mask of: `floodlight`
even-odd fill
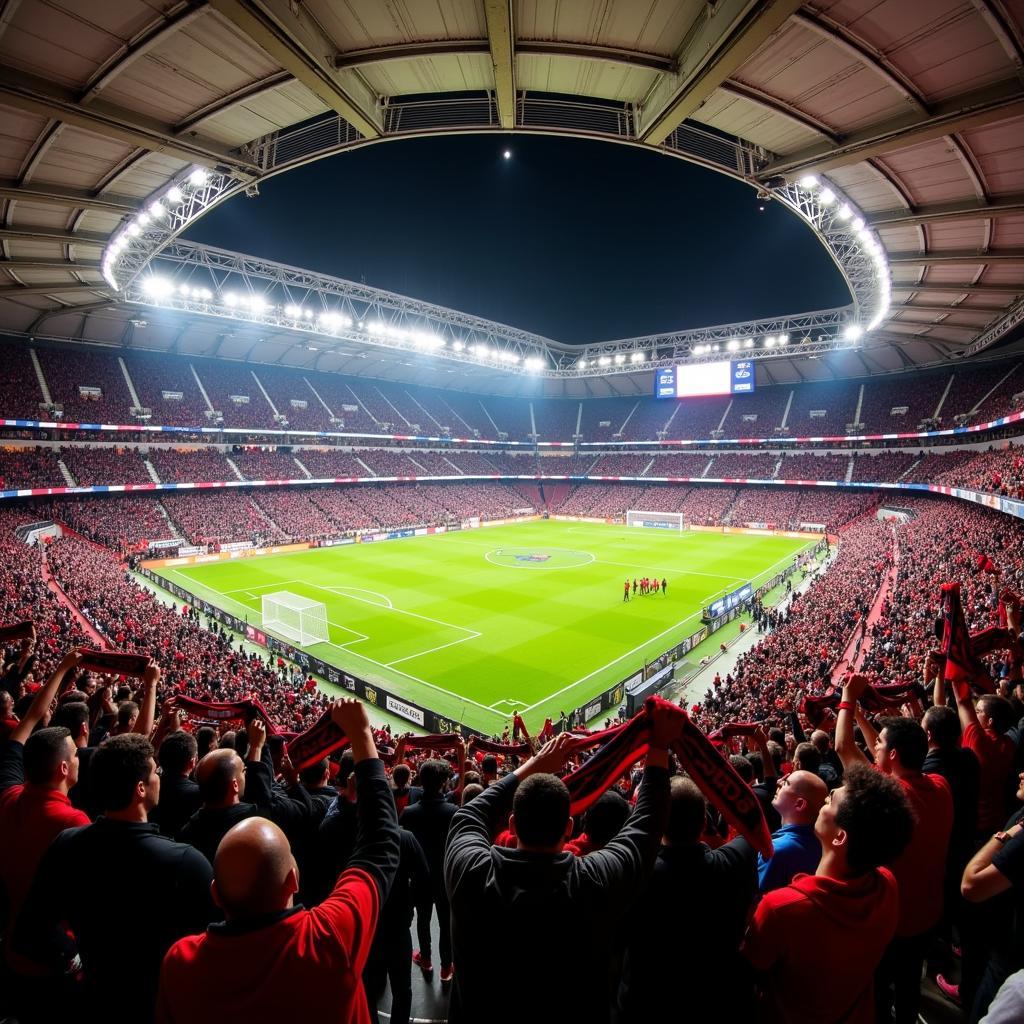
[[[172,204],[178,204],[182,202],[184,198],[184,196],[181,190],[178,186],[172,186],[165,195],[167,201]]]
[[[774,348],[776,344],[776,340],[774,336],[768,336],[765,340],[764,344],[766,348]]]
[[[538,371],[542,369],[544,365],[544,360],[538,357],[529,357],[525,360],[524,364],[527,369],[531,371]]]
[[[844,332],[844,336],[847,340],[854,341],[859,340],[864,333],[861,327],[857,325],[849,325]]]
[[[738,339],[731,339],[727,344],[727,349],[731,352],[739,350],[739,343]]]
[[[165,216],[167,212],[165,208],[160,201],[155,201],[148,206],[148,213],[155,219],[159,219]]]
[[[858,216],[853,221],[851,225],[854,231],[859,232],[863,230],[865,226],[865,222],[862,218]]]
[[[284,310],[285,315],[295,320],[300,314],[299,307],[293,304],[287,304]]]
[[[830,188],[825,188],[819,193],[818,200],[821,205],[831,205],[836,199],[835,193]]]
[[[721,349],[720,348],[719,344],[715,343],[713,346],[713,351],[717,352]]]
[[[617,353],[614,358],[615,364],[620,364],[624,363],[625,359],[625,355],[621,353]]]
[[[136,222],[140,227],[144,226],[148,223],[150,219],[150,215],[147,211],[143,210],[137,215]]]
[[[586,368],[588,364],[586,359],[580,359],[577,364],[578,368],[582,370]]]
[[[788,345],[789,340],[789,334],[781,334],[778,338],[778,344],[782,346]]]
[[[645,353],[637,351],[633,353],[630,358],[632,363],[639,363],[645,361]]]
[[[173,283],[168,279],[157,276],[149,276],[143,282],[143,287],[146,292],[154,298],[162,298],[168,296],[173,290]]]
[[[744,340],[743,345],[744,348],[748,349],[753,347],[753,339],[749,338]]]
[[[454,341],[452,346],[454,350],[459,352],[463,351],[464,347],[464,343],[460,340]]]
[[[238,296],[232,292],[225,292],[222,297],[222,301],[226,306],[233,307],[238,304]]]
[[[179,286],[179,292],[184,296],[189,296],[191,289],[187,284],[183,284]]]
[[[191,185],[195,187],[202,187],[208,180],[208,173],[205,168],[197,167],[190,173],[188,180]]]
[[[141,232],[140,226],[134,221],[127,226],[126,231],[127,234],[134,237],[139,235]]]
[[[610,357],[606,356],[601,356],[598,360],[599,366],[605,366],[609,365],[611,361]]]
[[[195,297],[204,301],[209,301],[212,297],[212,292],[206,288],[198,288],[195,292]]]
[[[510,159],[512,155],[511,151],[506,149],[503,153],[503,156],[505,160],[509,160]]]
[[[815,175],[808,175],[801,178],[799,182],[800,187],[809,190],[818,186],[819,180]]]

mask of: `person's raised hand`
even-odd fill
[[[142,679],[146,688],[150,688],[156,685],[159,681],[161,677],[161,672],[159,667],[154,661],[150,661],[143,672]]]
[[[564,768],[572,752],[571,747],[573,738],[572,734],[566,731],[559,734],[549,741],[529,760],[522,767],[516,774],[530,774],[541,773],[560,774]]]
[[[677,709],[673,705],[660,701],[655,701],[649,707],[649,714],[651,726],[650,748],[660,750],[667,750],[678,737],[680,732],[680,716]]]
[[[290,788],[296,785],[299,781],[299,772],[289,756],[286,748],[281,758],[280,769],[282,778],[286,785]]]
[[[370,725],[364,704],[355,698],[342,698],[333,702],[330,709],[331,719],[349,737],[361,732],[370,730]]]
[[[869,685],[869,680],[867,676],[861,673],[854,673],[847,676],[843,682],[842,700],[855,702],[859,700]]]
[[[265,743],[266,735],[266,727],[263,721],[258,717],[254,717],[247,727],[247,734],[249,745],[248,760],[259,760],[262,753],[262,749]]]

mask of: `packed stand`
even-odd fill
[[[845,382],[830,383],[822,382],[797,386],[792,389],[793,396],[786,422],[787,432],[790,437],[825,436],[844,436],[847,432],[847,425],[854,423],[860,386],[857,381]]]
[[[67,481],[62,474],[58,462],[58,451],[50,447],[37,446],[33,447],[0,448],[0,489],[23,489],[67,486]]]
[[[63,446],[59,456],[68,468],[78,486],[89,486],[119,484],[150,484],[154,482],[146,467],[142,453],[137,450],[110,446]]]
[[[3,396],[0,417],[49,421],[52,417],[39,407],[44,399],[29,352],[23,345],[8,343],[4,346],[0,360],[0,396]]]
[[[63,421],[71,422],[127,424],[137,422],[131,414],[132,401],[121,368],[115,359],[105,354],[85,349],[73,348],[61,349],[37,348],[36,350],[53,402],[63,406]],[[100,392],[95,398],[80,393],[80,388],[95,388]]]
[[[214,411],[221,413],[224,427],[241,428],[276,428],[280,425],[274,421],[271,407],[257,383],[250,368],[236,364],[214,360],[193,364]]]
[[[913,467],[919,458],[919,454],[896,451],[871,454],[855,453],[853,459],[853,472],[850,480],[861,482],[897,482]]]
[[[244,448],[232,451],[227,455],[247,480],[289,480],[302,479],[304,476],[290,453],[272,449],[252,448]]]
[[[199,427],[210,425],[205,415],[207,408],[187,360],[171,355],[139,352],[125,356],[125,362],[142,407],[151,409],[150,424]],[[205,363],[197,360],[196,365],[200,370]]]
[[[104,497],[55,500],[45,507],[47,517],[66,525],[88,539],[117,551],[130,550],[145,546],[147,542],[173,539],[175,534],[157,498],[136,496],[128,497],[105,496]]]
[[[730,452],[717,455],[706,471],[705,477],[723,479],[771,479],[775,474],[776,466],[780,460],[779,456],[770,452],[746,454]]]
[[[224,481],[236,478],[226,461],[224,452],[216,449],[169,449],[151,448],[148,458],[163,483],[185,483]]]
[[[356,478],[369,476],[368,468],[360,462],[356,454],[339,450],[302,449],[296,451],[295,455],[315,479]]]
[[[161,500],[173,523],[192,545],[251,541],[257,546],[286,542],[292,538],[256,506],[244,491],[232,488],[231,491],[218,490],[175,492],[165,493]]]
[[[845,455],[820,455],[808,453],[783,456],[776,477],[783,480],[809,480],[844,481],[850,465],[850,457]]]

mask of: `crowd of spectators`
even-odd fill
[[[288,480],[301,479],[305,476],[290,453],[273,449],[253,448],[246,447],[231,452],[227,455],[247,480]]]
[[[176,536],[160,502],[152,497],[111,495],[99,497],[84,497],[71,501],[56,499],[39,508],[44,517],[68,526],[83,537],[116,551],[127,551],[146,546],[146,542],[169,540]]]
[[[92,486],[119,483],[148,484],[154,482],[145,465],[144,457],[137,449],[97,445],[69,445],[63,447],[59,454],[78,486]]]
[[[0,877],[6,909],[0,1011],[34,1024],[73,1010],[113,1021],[210,1022],[236,1013],[255,1021],[297,1012],[362,1024],[387,1007],[391,1021],[408,1022],[414,971],[429,985],[435,977],[430,917],[442,919],[437,953],[450,1021],[519,1021],[526,1006],[552,1018],[644,1024],[687,1011],[699,1019],[915,1024],[926,962],[940,990],[974,1023],[1018,1020],[1024,975],[1020,904],[1024,892],[1024,772],[1018,785],[1024,701],[1011,659],[989,659],[998,692],[975,700],[943,685],[933,656],[939,582],[958,581],[970,630],[999,624],[998,595],[1024,589],[1024,526],[990,509],[914,496],[893,520],[865,514],[841,527],[835,559],[781,611],[756,615],[760,640],[690,713],[703,731],[749,722],[749,735],[724,750],[761,805],[775,848],[760,854],[703,796],[710,783],[697,760],[686,769],[668,754],[679,735],[678,712],[662,704],[651,709],[637,757],[578,821],[569,816],[570,794],[562,781],[585,764],[570,733],[558,736],[532,757],[397,752],[389,732],[373,728],[356,702],[329,703],[305,674],[150,594],[135,582],[116,553],[75,534],[32,548],[12,534],[35,510],[0,511],[0,624],[32,620],[35,632],[1,652]],[[262,492],[252,498],[276,520],[329,513],[335,499],[385,515],[379,504],[442,515],[456,489],[437,485]],[[191,721],[173,702],[180,695],[211,702],[257,697],[278,729],[301,733],[328,711],[351,749],[298,770],[261,721]],[[752,492],[733,489],[580,485],[569,496],[580,508],[650,508],[659,495],[682,506],[719,494],[735,514]],[[115,648],[154,659],[140,676],[122,682],[79,670],[82,634],[73,613],[45,586],[45,565],[75,609]],[[832,737],[800,714],[801,698],[823,696],[858,636],[867,652],[856,674],[844,676]],[[923,680],[929,687],[888,718],[867,711],[866,684]],[[464,485],[457,509],[507,508],[525,496],[501,484]],[[480,931],[498,926],[512,947],[532,951],[509,994],[507,969]],[[137,894],[145,912],[127,916],[97,879],[111,871]],[[239,500],[241,493],[175,496]],[[795,496],[816,492],[779,491],[780,509]]]
[[[180,534],[192,545],[252,541],[258,545],[288,542],[292,537],[255,504],[247,492],[234,488],[230,490],[178,491],[163,494],[160,500]]]
[[[226,461],[224,452],[216,449],[181,449],[151,448],[147,456],[163,483],[211,482],[228,480],[235,478]]]
[[[36,487],[58,487],[67,486],[67,481],[59,469],[57,448],[42,446],[20,446],[16,448],[0,448],[0,489],[22,489]]]

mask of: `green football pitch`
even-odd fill
[[[703,605],[746,581],[761,582],[786,565],[808,542],[795,538],[646,529],[567,522],[533,522],[369,544],[361,544],[158,571],[183,588],[254,625],[261,625],[261,595],[284,591],[325,603],[331,640],[306,648],[310,654],[468,726],[487,732],[500,732],[517,710],[532,732],[548,716],[580,706],[696,631]],[[645,576],[668,580],[668,593],[622,600],[624,579]]]

